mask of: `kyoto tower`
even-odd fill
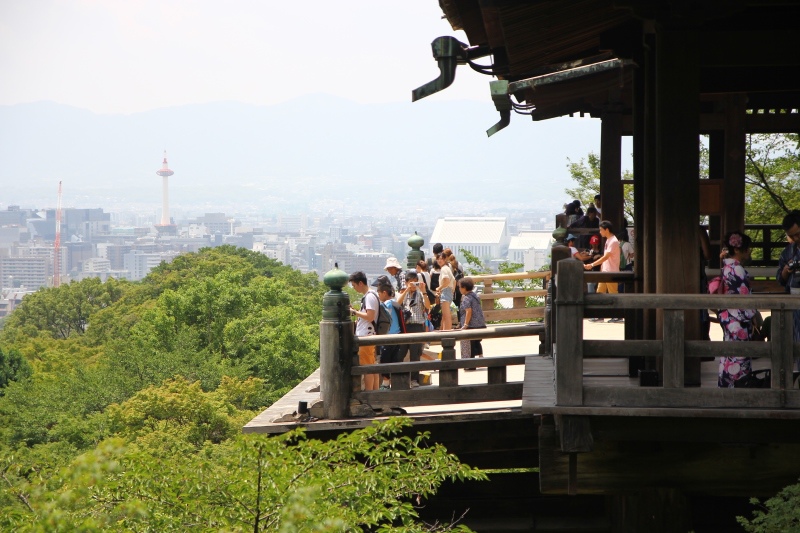
[[[162,166],[156,173],[157,175],[161,176],[163,185],[162,214],[160,224],[156,225],[159,230],[168,232],[172,226],[169,215],[169,203],[168,178],[174,174],[174,172],[168,168],[168,164],[167,160],[166,151],[164,151],[164,156]]]

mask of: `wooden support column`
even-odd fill
[[[557,286],[558,292],[556,300],[557,325],[555,355],[556,377],[556,406],[578,406],[583,404],[583,315],[584,287],[583,278],[584,270],[583,263],[575,259],[565,259],[558,262]]]
[[[640,180],[642,201],[635,207],[642,223],[636,228],[637,240],[641,242],[641,254],[637,251],[636,265],[637,275],[642,277],[642,293],[656,294],[656,274],[657,270],[656,253],[656,160],[656,82],[655,33],[645,33],[643,80],[644,89],[643,102],[641,110],[642,117],[641,154],[642,175]],[[642,314],[642,338],[647,339],[656,339],[656,314],[654,310],[645,310]],[[650,369],[654,366],[654,360],[647,358],[646,363]]]
[[[608,104],[602,114],[601,125],[600,184],[600,191],[602,203],[602,219],[610,221],[614,227],[614,232],[619,232],[622,227],[622,221],[624,216],[623,205],[623,188],[621,180],[621,155],[622,117],[620,104],[612,102]]]
[[[724,193],[725,185],[724,181],[725,169],[725,132],[721,130],[709,132],[709,179],[718,180],[723,184],[722,188]],[[709,263],[709,268],[720,268],[720,260],[719,256],[720,250],[719,242],[724,234],[721,230],[722,224],[721,217],[725,212],[725,199],[724,196],[718,199],[721,207],[719,214],[709,216],[709,238],[711,242],[711,249]]]
[[[657,293],[679,293],[698,294],[700,284],[698,243],[699,201],[698,171],[699,167],[699,36],[695,29],[677,29],[661,25],[656,35],[656,72],[657,84],[656,107],[657,157],[656,194],[656,259],[658,266],[656,277]],[[685,363],[685,379],[689,386],[700,386],[700,359],[688,359]],[[686,339],[698,339],[700,334],[700,321],[698,312],[686,312]],[[657,334],[663,334],[657,320]]]
[[[721,229],[722,235],[731,231],[744,229],[745,213],[745,185],[744,181],[745,169],[746,143],[745,121],[746,115],[745,109],[746,97],[742,94],[731,94],[725,98],[725,130],[724,143],[725,147],[724,174],[724,200],[721,218]]]

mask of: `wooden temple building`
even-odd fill
[[[519,355],[456,360],[454,343],[478,335],[473,331],[414,334],[416,342],[442,342],[442,360],[393,364],[391,391],[360,392],[353,383],[376,368],[352,366],[353,344],[341,280],[330,280],[321,327],[321,392],[298,387],[288,401],[321,399],[314,422],[278,418],[272,408],[246,426],[246,432],[279,432],[303,424],[312,436],[328,437],[366,424],[399,408],[438,406],[437,412],[412,414],[417,429],[426,430],[470,465],[523,471],[498,472],[484,486],[450,487],[428,503],[422,515],[445,520],[467,501],[472,510],[465,522],[478,531],[736,531],[734,515],[747,513],[748,496],[769,496],[800,478],[800,392],[793,377],[800,346],[794,339],[792,315],[800,306],[800,297],[771,291],[750,295],[746,306],[772,314],[772,332],[768,343],[727,343],[701,340],[699,310],[742,307],[741,296],[700,295],[699,220],[708,215],[712,242],[728,231],[744,228],[746,134],[751,133],[800,133],[800,0],[538,0],[438,0],[452,28],[466,32],[467,44],[450,37],[438,37],[431,46],[442,75],[412,92],[416,100],[458,82],[458,69],[472,68],[485,73],[500,120],[489,130],[490,142],[502,142],[502,128],[511,120],[542,120],[568,115],[587,115],[601,119],[601,216],[620,228],[623,221],[622,136],[633,136],[636,257],[634,273],[612,277],[629,284],[625,295],[586,294],[585,282],[605,275],[584,273],[582,265],[554,246],[547,306],[495,315],[492,285],[499,277],[486,277],[482,297],[489,320],[530,319],[532,323],[490,327],[480,337],[518,337]],[[749,356],[771,372],[771,389],[721,389],[702,381],[703,368],[722,355]],[[593,316],[625,316],[625,340],[588,340],[583,337],[583,318]],[[437,370],[438,385],[413,389],[408,386],[409,371]],[[622,361],[626,374],[611,380],[590,371],[603,361]],[[466,385],[458,381],[466,367],[486,368],[486,383]],[[709,177],[700,180],[700,135],[708,135]],[[485,408],[449,413],[440,406],[482,401]],[[409,343],[409,335],[359,341],[374,344]],[[507,367],[525,365],[522,382],[508,381]],[[520,407],[492,409],[489,402],[521,400]]]

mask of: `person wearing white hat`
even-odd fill
[[[402,272],[402,266],[396,257],[387,257],[386,265],[384,266],[384,270],[388,272],[393,279],[392,283],[398,292],[404,290],[406,285],[405,276],[400,275]]]

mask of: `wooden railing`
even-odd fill
[[[441,342],[443,348],[441,360],[353,366],[350,375],[358,377],[369,374],[387,374],[391,376],[392,389],[388,391],[363,391],[354,393],[353,397],[376,408],[519,400],[522,396],[523,382],[507,382],[507,366],[524,365],[526,357],[535,353],[510,356],[500,356],[484,358],[456,359],[455,342],[463,340],[533,336],[544,334],[544,326],[540,324],[498,325],[482,329],[372,336],[355,338],[357,346],[397,345]],[[489,381],[485,384],[459,384],[459,369],[478,368],[487,367]],[[438,370],[438,386],[428,386],[410,389],[410,372]]]
[[[800,357],[800,344],[793,341],[793,311],[800,308],[800,297],[785,295],[747,295],[635,294],[584,294],[584,266],[577,261],[569,259],[558,262],[558,291],[555,308],[557,323],[555,355],[556,406],[635,408],[721,408],[800,409],[800,391],[792,389],[793,357]],[[728,342],[687,340],[684,333],[684,310],[744,308],[771,310],[772,328],[769,342]],[[684,363],[687,358],[704,358],[722,356],[770,358],[772,373],[771,389],[741,389],[685,387]],[[604,313],[630,309],[661,309],[663,340],[583,340],[583,323],[586,309]],[[583,360],[592,357],[628,357],[632,356],[659,357],[662,362],[663,387],[587,386],[583,380]]]
[[[508,320],[526,320],[536,318],[543,318],[545,313],[544,305],[527,307],[527,297],[544,298],[547,294],[547,288],[551,275],[550,270],[540,272],[528,272],[469,276],[477,284],[482,284],[483,288],[480,298],[486,322],[494,322]],[[529,280],[542,279],[542,289],[502,290],[495,292],[496,282],[509,281]],[[512,308],[502,309],[495,309],[495,302],[500,299],[512,299]]]

